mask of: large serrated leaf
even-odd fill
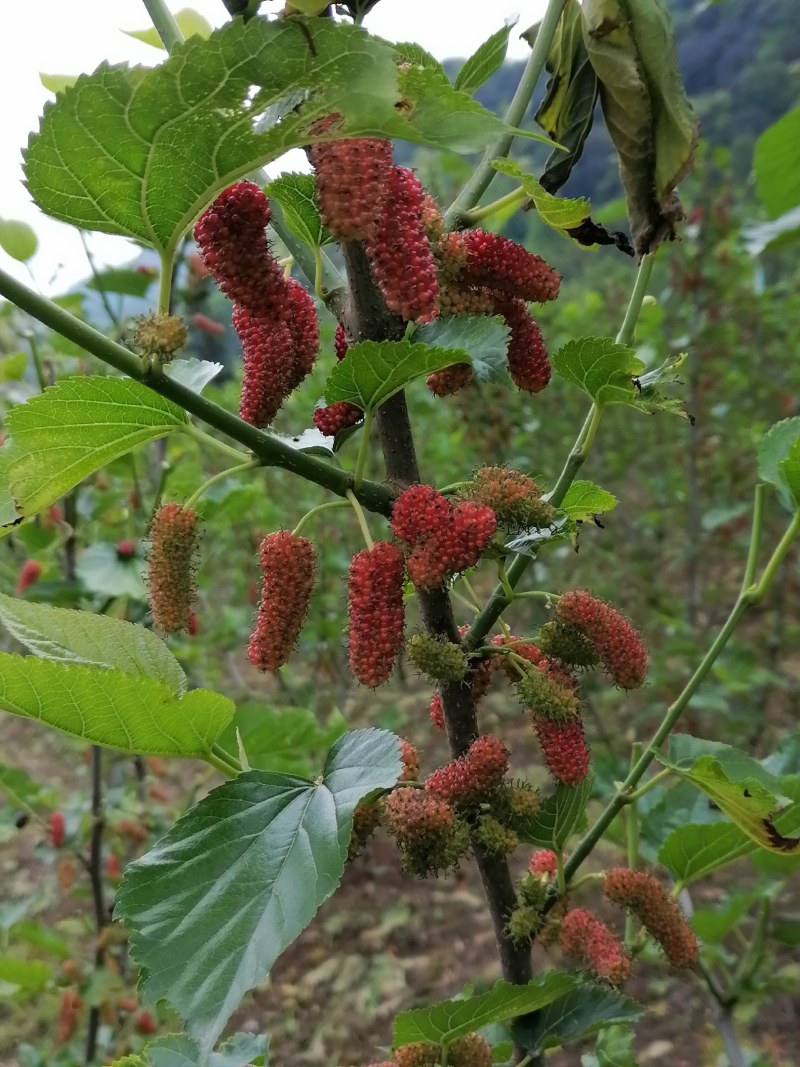
[[[757,194],[767,210],[770,218],[774,219],[800,206],[800,107],[795,107],[766,130],[756,142],[753,161]]]
[[[186,677],[179,663],[164,642],[150,630],[128,622],[79,610],[59,608],[18,599],[0,593],[0,621],[8,632],[36,656],[47,659],[115,669],[136,676],[150,677],[167,685],[178,696],[186,691]]]
[[[234,704],[221,694],[198,688],[178,698],[169,686],[149,677],[135,676],[117,670],[0,653],[0,710],[32,719],[91,743],[133,753],[204,758],[215,740],[233,716]]]
[[[633,379],[643,371],[644,365],[632,349],[609,338],[597,338],[589,337],[569,341],[552,356],[551,361],[554,369],[561,377],[577,386],[590,396],[600,408],[613,403],[620,403],[635,406],[636,398]]]
[[[609,492],[589,481],[579,480],[572,483],[563,499],[560,510],[576,521],[584,521],[613,509],[618,503],[618,499]]]
[[[68,378],[11,410],[5,419],[11,440],[3,448],[9,450],[4,466],[19,515],[26,518],[37,513],[57,500],[90,474],[143,443],[186,428],[188,421],[185,412],[167,399],[131,379],[106,377]]]
[[[411,337],[412,341],[444,349],[455,349],[466,352],[471,359],[475,378],[480,381],[501,383],[511,385],[507,367],[507,350],[510,331],[504,320],[498,316],[459,315],[455,316],[439,316],[432,322],[418,326]]]
[[[800,820],[795,805],[783,813],[790,821],[784,818],[779,827],[775,821],[785,804],[780,781],[750,756],[731,746],[699,739],[686,735],[676,735],[671,738],[668,755],[657,755],[659,761],[706,794],[748,837],[762,848],[786,856],[800,853],[800,837],[785,836],[800,832]]]
[[[541,846],[561,852],[574,832],[580,831],[585,820],[585,809],[591,792],[593,776],[590,772],[581,782],[574,786],[570,786],[558,783],[553,793],[543,801],[539,810],[535,816],[515,824],[515,828],[521,839],[527,843]]]
[[[146,1051],[150,1067],[247,1067],[251,1064],[267,1065],[268,1037],[244,1033],[239,1033],[232,1036],[216,1051],[206,1058],[202,1054],[196,1042],[186,1034],[176,1034],[158,1038],[147,1045]]]
[[[786,508],[794,513],[797,507],[792,491],[786,480],[784,464],[800,441],[800,417],[795,416],[776,423],[765,433],[759,442],[757,452],[759,478],[777,489],[779,497]]]
[[[455,89],[472,94],[492,76],[502,65],[505,60],[510,33],[518,21],[517,15],[508,19],[503,27],[490,36],[464,63],[457,73],[454,83]]]
[[[600,85],[600,99],[607,127],[618,156],[621,180],[625,191],[633,245],[640,256],[653,251],[665,237],[673,236],[676,223],[684,216],[675,188],[691,166],[699,127],[682,82],[669,11],[665,0],[584,0],[582,6],[584,43]]]
[[[204,1055],[209,1051],[245,992],[264,979],[280,954],[310,922],[320,905],[333,893],[342,877],[355,806],[366,793],[394,785],[401,770],[398,739],[387,731],[363,730],[342,736],[331,749],[321,781],[259,771],[248,772],[214,790],[182,818],[149,853],[128,867],[118,896],[117,915],[130,926],[132,953],[143,968],[142,994],[151,1003],[163,997],[180,1013]]]
[[[345,358],[333,369],[326,382],[324,391],[327,404],[343,401],[355,404],[364,410],[374,410],[396,393],[415,380],[453,364],[470,362],[469,352],[461,349],[446,349],[404,341],[363,341],[349,347]]]
[[[577,227],[590,216],[590,205],[584,198],[572,199],[559,198],[547,192],[533,175],[525,173],[517,162],[509,159],[499,159],[492,163],[494,169],[518,181],[527,195],[532,201],[541,220],[551,227],[562,232]]]
[[[399,81],[395,51],[389,44],[352,25],[324,19],[299,20],[234,19],[205,40],[190,38],[155,69],[102,66],[92,75],[83,76],[45,109],[39,132],[31,138],[25,162],[28,187],[39,206],[54,217],[83,228],[130,236],[169,254],[197,216],[219,190],[293,148],[324,138],[372,134],[403,138],[470,151],[507,128],[501,120],[446,82],[431,84],[424,69],[412,65]],[[335,131],[320,132],[314,122],[336,112],[342,121]]]
[[[556,192],[567,180],[580,158],[592,127],[598,92],[598,79],[590,62],[583,38],[580,6],[576,0],[567,0],[547,58],[547,70],[550,75],[545,95],[536,113],[536,121],[562,148],[554,149],[547,161],[541,177],[542,187],[550,193]]]
[[[690,824],[676,827],[665,840],[658,854],[659,862],[669,870],[675,879],[687,885],[734,860],[755,850],[757,846],[736,824],[726,823]]]
[[[514,1024],[512,1028],[515,1040],[527,1051],[535,1053],[582,1039],[611,1025],[634,1020],[644,1014],[644,1007],[628,997],[600,985],[585,983],[527,1018]]]
[[[425,1041],[447,1045],[459,1037],[493,1023],[502,1022],[541,1008],[572,991],[578,984],[577,978],[571,975],[554,972],[533,980],[526,985],[516,985],[503,981],[498,982],[486,993],[458,1000],[449,1000],[424,1008],[403,1012],[394,1019],[394,1045],[398,1046],[418,1041]]]

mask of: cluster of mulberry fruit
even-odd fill
[[[445,580],[475,565],[491,541],[498,523],[491,508],[466,500],[453,506],[450,501],[428,485],[414,485],[405,490],[394,505],[391,522],[393,534],[410,548],[407,564],[409,576],[416,586],[425,589],[440,588]]]
[[[560,597],[555,612],[555,622],[561,625],[561,631],[554,631],[554,636],[564,635],[564,642],[559,648],[553,647],[553,652],[567,663],[572,652],[568,646],[570,638],[570,627],[585,639],[594,650],[610,678],[623,689],[636,689],[644,683],[647,669],[647,653],[640,636],[630,623],[618,610],[583,590],[573,590]]]
[[[313,300],[300,283],[285,277],[268,244],[265,228],[270,219],[269,201],[258,186],[248,181],[240,181],[223,191],[197,221],[194,234],[205,267],[234,306],[233,323],[242,345],[244,371],[239,415],[252,424],[263,428],[271,423],[284,400],[312,369],[319,347],[319,327]]]

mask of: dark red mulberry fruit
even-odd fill
[[[548,716],[533,712],[530,718],[539,740],[547,767],[556,780],[566,785],[576,785],[586,777],[589,767],[589,752],[580,715],[576,713],[563,721],[556,721]]]
[[[364,418],[364,412],[357,405],[344,401],[316,408],[312,416],[315,427],[326,436],[333,437],[342,430],[355,425]]]
[[[388,140],[373,138],[346,138],[346,139],[315,143],[310,149],[310,156],[316,172],[316,197],[321,216],[335,238],[340,241],[365,240],[372,234],[379,211],[387,194],[392,163],[392,146]],[[330,116],[321,121],[319,132],[327,132],[336,121],[337,116]]]
[[[249,660],[261,671],[274,671],[287,662],[295,645],[307,613],[309,601],[314,588],[316,555],[313,545],[306,538],[293,536],[291,532],[280,531],[269,535],[262,540],[259,551],[262,576],[261,598],[255,628],[251,636],[248,648]]]
[[[658,880],[648,873],[627,868],[612,868],[605,873],[604,892],[607,899],[635,914],[652,938],[660,945],[668,959],[675,967],[688,968],[694,966],[698,951],[697,939],[678,904],[666,891]]]
[[[640,636],[627,619],[614,607],[597,599],[584,590],[574,590],[563,595],[559,600],[556,610],[556,618],[563,623],[576,627],[594,647],[607,672],[616,684],[625,689],[637,688],[644,683],[647,669],[647,653]]]
[[[404,565],[403,553],[397,545],[389,542],[377,542],[374,546],[359,553],[352,559],[349,575],[349,664],[354,675],[362,684],[375,687],[388,680],[403,644],[404,628],[403,589]]]
[[[543,302],[553,300],[559,295],[560,275],[543,260],[513,241],[498,234],[477,229],[466,231],[460,235],[467,253],[466,260],[460,279],[467,284],[484,287],[527,302]]]

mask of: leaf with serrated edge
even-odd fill
[[[796,504],[782,472],[781,465],[787,458],[795,444],[800,438],[800,417],[796,416],[776,423],[763,435],[757,447],[758,473],[760,479],[776,488],[782,503],[792,512],[796,509]]]
[[[591,791],[593,778],[591,771],[581,782],[574,786],[568,786],[558,782],[553,793],[543,801],[536,815],[526,820],[515,823],[515,828],[521,839],[530,844],[534,844],[561,852],[572,834],[580,827]]]
[[[590,216],[590,205],[584,198],[574,199],[559,198],[548,193],[533,175],[525,173],[517,162],[507,159],[499,159],[492,163],[494,169],[518,181],[527,195],[532,201],[541,220],[551,227],[562,232],[577,227]]]
[[[779,463],[780,475],[788,489],[796,506],[800,507],[800,438],[791,447],[785,459]]]
[[[0,622],[10,634],[36,656],[46,659],[116,669],[131,675],[150,677],[167,685],[177,696],[186,692],[186,677],[179,663],[167,646],[156,634],[142,626],[85,611],[53,607],[0,594]]]
[[[512,1024],[512,1031],[515,1041],[528,1052],[537,1052],[580,1040],[610,1025],[633,1020],[644,1014],[644,1007],[628,997],[598,984],[591,984],[587,982],[551,1003],[528,1018]]]
[[[367,729],[343,735],[331,748],[322,779],[315,782],[296,776],[250,770],[216,789],[190,810],[148,854],[127,867],[117,899],[117,916],[129,925],[132,953],[143,969],[142,994],[150,1004],[164,997],[183,1018],[204,1055],[211,1048],[246,991],[263,980],[282,951],[299,935],[341,881],[351,831],[353,810],[362,797],[377,789],[392,787],[401,772],[398,739],[386,731]]]
[[[189,420],[182,409],[132,379],[105,377],[68,378],[11,410],[6,417],[6,427],[11,439],[3,448],[10,448],[5,469],[21,515],[27,517],[36,514],[57,500],[90,474],[143,443],[186,428]]]
[[[167,685],[148,677],[131,675],[117,670],[0,653],[0,710],[40,721],[45,725],[98,745],[133,753],[205,758],[212,744],[234,715],[234,704],[220,693],[198,689],[179,697]]]
[[[430,72],[413,66],[399,78],[394,48],[356,26],[315,18],[300,26],[295,20],[235,19],[203,40],[194,37],[178,47],[156,68],[105,66],[81,78],[46,108],[38,132],[31,137],[25,163],[28,188],[39,206],[50,215],[79,227],[133,237],[170,256],[183,234],[219,190],[293,149],[319,140],[381,134],[470,152],[508,128],[500,119],[445,81],[430,83]],[[342,120],[335,130],[321,132],[313,124],[335,111]]]
[[[590,338],[578,339],[568,342],[551,357],[552,366],[556,373],[585,392],[601,407],[614,403],[636,406],[635,388],[632,379],[643,371],[644,365],[631,348],[616,342],[609,338]]]
[[[317,205],[315,195],[315,175],[307,173],[286,173],[269,183],[264,190],[270,199],[278,202],[283,210],[284,221],[291,232],[306,244],[312,247],[325,245],[333,239],[330,232],[323,224]]]
[[[394,1047],[418,1041],[426,1041],[448,1045],[456,1039],[491,1023],[501,1022],[544,1007],[574,989],[579,984],[576,977],[563,973],[550,973],[525,985],[516,985],[502,981],[496,983],[490,991],[476,996],[441,1002],[426,1008],[416,1009],[399,1014],[394,1021]]]
[[[633,1034],[630,1026],[623,1024],[618,1024],[603,1030],[598,1037],[596,1048],[598,1067],[639,1067],[633,1048]]]
[[[611,510],[618,504],[618,499],[612,494],[589,481],[581,480],[572,483],[561,505],[560,510],[567,514],[573,520],[588,520],[594,515],[601,514]]]
[[[742,856],[754,851],[758,847],[736,824],[724,822],[709,824],[688,824],[676,827],[667,837],[658,853],[659,862],[669,870],[676,879],[687,885]]]
[[[345,401],[355,404],[364,410],[373,410],[407,385],[419,378],[457,363],[471,362],[468,352],[461,349],[448,349],[418,344],[408,341],[390,342],[363,341],[349,347],[345,358],[333,369],[325,385],[325,397],[328,404]]]
[[[471,358],[475,378],[481,381],[494,382],[512,385],[507,368],[507,352],[510,330],[500,316],[459,315],[455,316],[439,316],[432,322],[417,326],[410,338],[415,343],[419,342],[435,347],[465,351]]]
[[[464,63],[456,75],[454,86],[458,90],[472,94],[492,76],[502,65],[505,60],[510,33],[518,21],[518,16],[508,19],[503,27],[490,36]]]
[[[229,1039],[206,1059],[201,1059],[201,1052],[195,1041],[186,1034],[173,1034],[158,1038],[148,1044],[146,1050],[151,1067],[198,1067],[202,1062],[202,1067],[246,1067],[257,1060],[263,1063],[268,1047],[268,1037],[239,1033]]]

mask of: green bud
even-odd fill
[[[459,645],[422,633],[417,633],[408,641],[408,657],[415,667],[434,681],[446,683],[459,681],[465,676],[468,666],[468,661],[465,653]]]

